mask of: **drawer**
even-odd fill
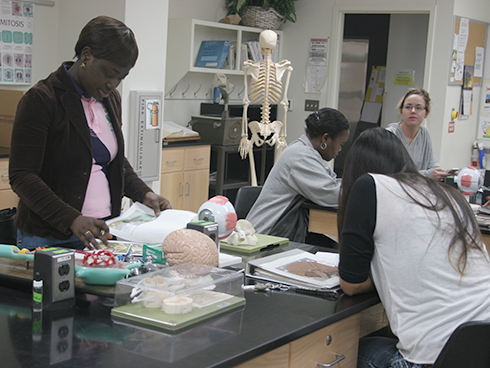
[[[208,144],[207,146],[187,147],[185,150],[185,170],[205,169],[209,169],[210,155],[210,147]]]
[[[8,159],[0,159],[0,190],[5,189],[10,189],[9,179],[8,174]]]
[[[166,148],[162,150],[162,166],[161,164],[162,173],[177,172],[184,170],[184,148]]]
[[[19,202],[19,199],[17,195],[11,190],[0,190],[0,209],[10,208],[17,207]]]
[[[357,356],[360,325],[360,315],[356,314],[338,322],[312,333],[292,342],[291,346],[290,367],[295,368],[317,368],[317,363],[322,363],[326,364],[331,363],[339,358],[339,353],[346,357],[333,367],[346,368],[355,368],[357,364]]]

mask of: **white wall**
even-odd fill
[[[388,43],[387,61],[386,66],[387,66],[381,126],[385,127],[390,123],[401,120],[399,113],[396,109],[396,106],[402,96],[406,93],[409,88],[418,87],[424,87],[424,75],[429,14],[392,14],[390,17],[390,25]],[[394,85],[395,74],[403,70],[415,71],[413,86],[404,85]]]

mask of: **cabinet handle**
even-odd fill
[[[167,159],[166,163],[169,164],[176,163],[177,161],[178,160],[168,161]]]
[[[8,175],[4,174],[0,176],[3,178],[7,178],[10,176]]]
[[[194,158],[195,161],[201,161],[205,159],[202,157],[200,158]]]
[[[184,183],[182,182],[180,182],[181,188],[181,192],[179,196],[183,196],[184,194]]]
[[[337,358],[336,360],[330,363],[318,363],[317,361],[317,367],[331,367],[335,365],[341,361],[345,359],[345,355],[339,353],[335,353],[335,354]]]
[[[187,192],[186,196],[189,196],[190,194],[190,182],[186,182],[187,186],[188,190],[187,188]]]

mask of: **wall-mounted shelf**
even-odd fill
[[[233,75],[238,75],[243,74],[241,59],[241,43],[258,38],[263,29],[192,19],[169,19],[168,27],[165,95],[189,72],[198,73],[221,73]],[[235,69],[199,68],[195,66],[201,43],[204,40],[228,40],[237,44]],[[277,33],[279,42],[279,56],[282,49],[282,31],[274,31]]]

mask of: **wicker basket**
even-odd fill
[[[256,27],[264,29],[268,29],[273,30],[278,29],[281,24],[283,20],[283,16],[281,15],[275,10],[273,8],[265,9],[259,6],[247,6],[243,8],[241,16],[242,17],[241,24],[247,26]]]

